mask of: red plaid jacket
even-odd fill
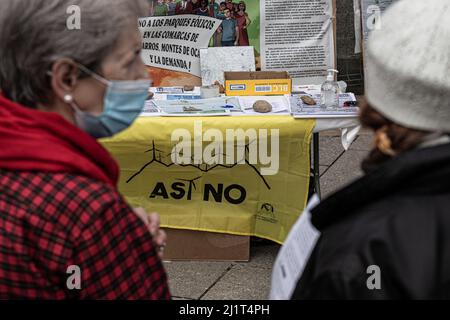
[[[165,271],[157,254],[151,236],[146,226],[117,192],[115,185],[117,181],[117,167],[106,151],[91,138],[58,116],[21,107],[10,102],[0,96],[0,299],[18,298],[49,299],[170,299]],[[75,288],[78,276],[80,289]]]
[[[54,299],[79,298],[100,299],[166,299],[170,298],[163,267],[152,244],[152,239],[146,227],[112,187],[85,177],[66,174],[51,174],[6,172],[0,170],[0,298],[31,298]],[[69,266],[78,266],[81,273],[81,290],[69,290],[67,284],[72,272],[67,273]]]

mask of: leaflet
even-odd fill
[[[241,107],[237,98],[233,97],[222,97],[224,98],[201,99],[192,99],[170,100],[156,100],[152,102],[159,111],[162,116],[225,116],[230,115],[231,111],[235,111],[242,112]]]
[[[321,94],[309,94],[305,93],[293,94],[290,99],[291,111],[292,115],[296,118],[328,118],[351,117],[356,117],[359,113],[359,109],[356,105],[356,96],[352,93],[345,93],[339,95],[339,107],[333,108],[325,108],[321,107]],[[308,105],[304,103],[301,98],[304,96],[307,96],[313,99],[316,103],[316,105]]]

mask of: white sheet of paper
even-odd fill
[[[255,112],[253,109],[253,104],[258,100],[264,100],[268,102],[272,105],[272,112],[269,114],[288,112],[290,111],[289,100],[289,96],[242,96],[238,98],[243,110],[246,114],[250,114],[261,115],[261,113]]]
[[[320,232],[311,224],[311,211],[320,201],[317,195],[313,195],[306,208],[289,233],[286,240],[279,253],[275,263],[272,275],[272,282],[270,296],[270,300],[286,300],[290,299],[302,274],[312,252],[320,236]]]
[[[239,71],[256,71],[254,48],[250,46],[248,47],[240,47],[213,47],[200,50],[200,59],[202,83],[205,86],[213,84],[217,81],[222,84],[224,84],[224,72]]]

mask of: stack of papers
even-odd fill
[[[320,107],[321,94],[318,90],[319,86],[305,86],[297,88],[291,96],[287,95],[283,96],[261,96],[223,97],[208,99],[201,99],[199,86],[190,92],[184,91],[182,87],[154,88],[150,90],[155,93],[154,98],[147,101],[145,107],[141,116],[218,116],[241,115],[291,115],[295,118],[353,118],[357,116],[360,108],[350,105],[345,106],[345,102],[356,101],[356,96],[352,93],[346,93],[340,95],[339,107],[329,109]],[[253,105],[257,100],[262,100],[266,101],[272,105],[272,112],[268,113],[260,113],[253,110]],[[316,101],[316,105],[306,105],[301,98],[306,95]]]
[[[356,96],[352,93],[348,93],[340,94],[339,99],[339,107],[333,108],[324,108],[320,106],[320,102],[321,98],[320,94],[303,94],[293,94],[290,99],[291,109],[292,115],[296,118],[325,118],[354,117],[358,115],[359,111],[359,107],[348,106],[344,106],[345,102],[352,102],[356,101]],[[316,105],[312,105],[314,106],[304,104],[301,99],[302,96],[308,96],[312,98],[316,101]]]
[[[231,115],[231,112],[242,112],[238,99],[234,97],[222,97],[224,98],[202,99],[191,99],[169,100],[152,100],[148,101],[143,115],[145,116],[155,114],[162,116],[227,116]]]
[[[262,115],[287,114],[290,114],[289,101],[289,96],[246,96],[244,97],[239,97],[240,103],[245,114]],[[272,105],[272,112],[264,114],[254,111],[253,107],[254,103],[259,100],[262,100],[266,101]]]

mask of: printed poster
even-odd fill
[[[170,17],[195,16],[217,20],[219,25],[210,38],[207,44],[202,40],[196,43],[196,48],[200,50],[206,47],[241,46],[253,46],[257,70],[282,71],[289,71],[294,79],[294,84],[320,84],[326,79],[326,69],[335,68],[334,21],[334,0],[251,0],[239,1],[227,0],[223,1],[215,0],[149,0],[151,7],[149,16],[160,19]],[[158,65],[147,60],[149,71],[155,86],[170,86],[187,84],[201,85],[201,81],[197,66],[199,63],[182,64],[181,69]],[[153,42],[147,37],[144,41],[143,55],[149,55],[148,51]],[[164,24],[157,30],[164,32]],[[160,56],[166,54],[161,51]]]

